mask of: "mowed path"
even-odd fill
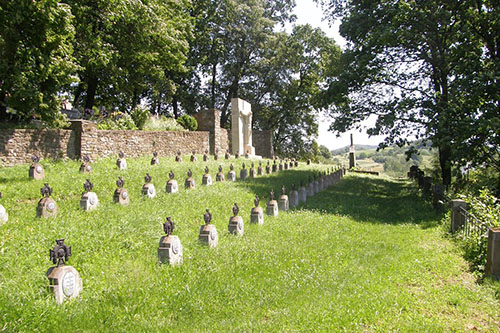
[[[50,222],[32,217],[33,207],[20,207],[16,214],[25,214],[25,220],[11,221],[0,230],[0,329],[19,331],[173,331],[406,331],[460,331],[479,329],[498,332],[500,303],[495,297],[494,289],[477,283],[455,245],[443,236],[439,215],[435,214],[430,205],[422,201],[409,182],[367,176],[349,175],[341,182],[309,199],[304,206],[273,218],[266,216],[264,226],[248,224],[250,204],[255,192],[261,196],[273,186],[276,190],[284,182],[302,180],[306,171],[298,169],[245,182],[218,184],[173,196],[161,193],[153,200],[134,199],[129,207],[115,207],[105,195],[110,189],[103,191],[102,207],[94,213],[81,212],[74,204],[78,191],[62,207],[61,217]],[[46,279],[43,273],[49,266],[44,250],[64,228],[75,255],[70,261],[80,272],[84,281],[84,289],[80,299],[58,307],[45,290]],[[178,268],[157,265],[156,255],[162,219],[171,213],[178,224],[175,232],[184,244],[184,264]],[[197,237],[203,209],[213,207],[215,225],[219,229],[220,241],[218,248],[209,249],[198,244]],[[227,221],[234,201],[238,201],[245,221],[245,236],[238,238],[227,234]],[[137,189],[142,181],[138,175],[128,186]],[[103,184],[109,174],[93,174]],[[165,169],[153,179],[167,179]],[[61,178],[59,189],[69,193],[71,185],[66,191]],[[112,169],[112,163],[108,161],[100,167]]]

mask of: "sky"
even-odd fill
[[[372,117],[361,124],[362,129],[361,132],[354,130],[350,132],[342,133],[339,138],[335,134],[328,131],[332,119],[328,119],[324,114],[319,117],[319,134],[317,140],[318,143],[327,147],[331,150],[343,147],[350,145],[350,134],[353,133],[354,144],[372,145],[376,145],[383,140],[384,136],[373,136],[369,138],[366,132],[366,127],[373,125],[376,119]],[[336,22],[331,28],[328,22],[323,19],[323,10],[312,0],[296,0],[296,6],[293,13],[297,16],[296,24],[309,24],[316,28],[321,28],[329,37],[334,39],[341,48],[345,48],[346,42],[340,35],[338,31],[340,22]],[[292,27],[287,25],[286,30],[291,31]]]

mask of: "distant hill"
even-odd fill
[[[355,144],[354,146],[356,151],[369,150],[373,150],[377,148],[379,146],[375,145],[359,145]],[[340,155],[341,155],[349,151],[349,146],[344,146],[346,147],[339,148],[331,151],[331,152],[333,156]]]

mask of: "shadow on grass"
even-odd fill
[[[396,180],[365,175],[354,175],[350,174],[338,183],[308,199],[306,203],[298,208],[322,211],[328,213],[347,216],[361,222],[397,224],[403,224],[407,223],[418,224],[425,228],[434,226],[439,223],[442,215],[435,212],[430,204],[420,197],[412,184],[404,180]],[[313,171],[303,170],[287,170],[280,173],[265,177],[238,182],[236,186],[245,186],[267,201],[269,197],[269,191],[273,188],[278,199],[281,186],[285,185],[289,194],[291,183],[300,184],[300,180],[306,182],[309,175],[313,175]]]

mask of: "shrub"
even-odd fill
[[[129,114],[117,111],[112,113],[109,117],[102,121],[98,123],[98,129],[105,130],[138,130],[132,118]]]
[[[171,118],[168,118],[164,116],[159,116],[161,117],[149,117],[146,122],[144,126],[143,130],[150,131],[185,131],[185,130],[182,126],[177,123],[175,119]]]
[[[148,119],[150,112],[149,110],[140,106],[136,106],[131,112],[130,114],[134,122],[136,127],[141,130],[144,128],[145,124]]]
[[[194,117],[187,115],[183,115],[177,119],[177,123],[183,127],[184,128],[190,131],[196,131],[198,127],[198,125],[196,120]]]

